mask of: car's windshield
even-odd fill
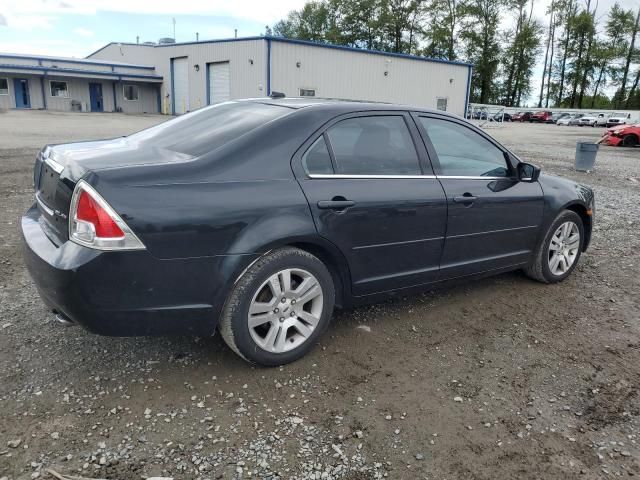
[[[227,102],[194,111],[145,130],[133,134],[128,137],[130,141],[142,143],[149,143],[153,146],[194,156],[199,156],[216,149],[240,136],[245,134],[266,123],[291,112],[289,108],[273,105],[254,102]]]

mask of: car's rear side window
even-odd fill
[[[421,174],[417,153],[407,126],[403,117],[399,115],[358,117],[340,121],[329,129],[327,133],[333,151],[337,174],[368,175],[417,175]]]
[[[311,146],[302,157],[303,165],[306,171],[311,174],[333,174],[334,172],[329,152],[325,141],[324,136],[320,136]]]
[[[199,156],[214,150],[231,141],[272,120],[290,113],[291,109],[279,106],[252,102],[228,102],[194,111],[127,137],[132,141],[152,144],[152,146],[195,156]]]

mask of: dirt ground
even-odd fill
[[[540,285],[515,272],[449,289],[337,313],[327,334],[311,354],[290,366],[274,369],[252,368],[235,356],[217,336],[210,338],[106,338],[58,325],[42,304],[22,263],[18,228],[20,215],[33,203],[32,168],[35,155],[44,144],[121,135],[164,121],[165,117],[9,111],[0,115],[0,480],[54,478],[45,469],[89,478],[132,479],[162,476],[178,479],[250,478],[437,479],[590,479],[640,475],[640,149],[601,148],[594,173],[579,173],[571,169],[576,140],[598,138],[603,129],[519,124],[489,130],[523,159],[542,165],[544,171],[566,176],[595,187],[597,198],[596,225],[592,245],[571,277],[559,285]]]

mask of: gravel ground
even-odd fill
[[[161,476],[185,479],[243,478],[284,479],[340,478],[345,479],[590,479],[640,475],[639,421],[640,417],[640,150],[601,147],[595,173],[577,173],[571,168],[576,140],[598,138],[603,129],[520,124],[494,128],[489,131],[524,159],[543,165],[544,170],[595,186],[597,197],[596,229],[592,245],[571,278],[559,285],[541,285],[517,272],[367,307],[337,312],[329,330],[313,353],[294,364],[278,369],[251,368],[235,356],[219,338],[108,338],[57,325],[42,304],[22,264],[18,228],[19,216],[33,202],[32,173],[33,158],[43,144],[120,135],[163,121],[165,117],[9,111],[0,116],[0,480],[54,478],[46,470],[90,478],[133,479]]]

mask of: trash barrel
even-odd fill
[[[599,144],[591,142],[577,142],[575,160],[575,168],[579,171],[591,171],[594,167],[597,153],[599,148]]]

